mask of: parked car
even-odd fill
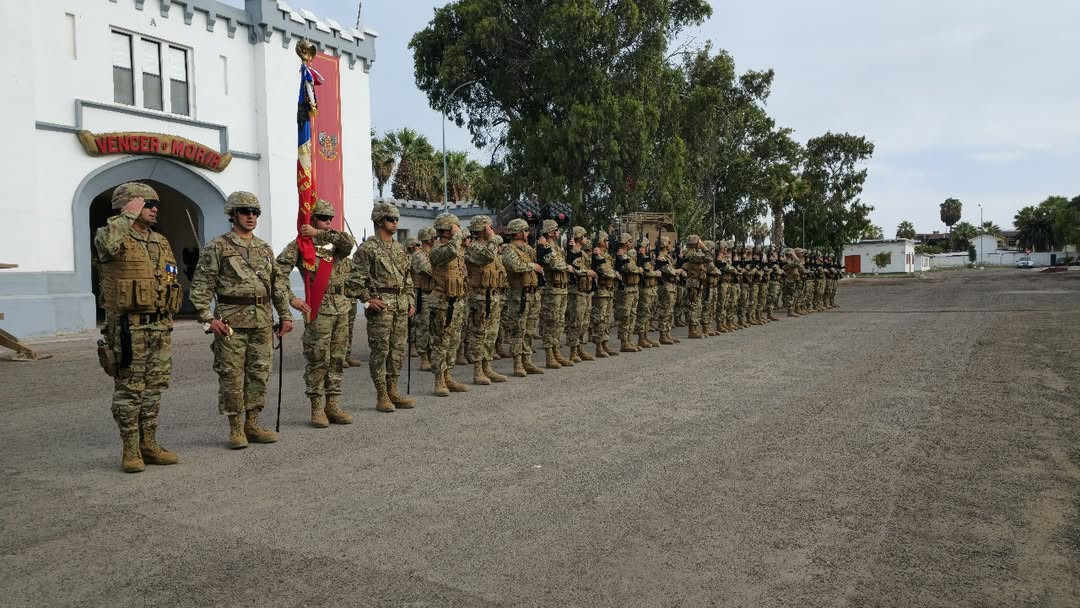
[[[1016,261],[1016,268],[1033,268],[1037,266],[1036,262],[1029,257],[1024,256],[1026,257],[1022,257]]]

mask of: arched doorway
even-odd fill
[[[142,181],[155,188],[161,201],[156,230],[168,239],[179,266],[181,282],[184,288],[185,304],[181,314],[192,312],[188,296],[190,279],[194,272],[198,251],[209,235],[221,234],[230,228],[223,212],[224,195],[217,186],[195,171],[171,160],[151,158],[128,158],[105,165],[87,177],[76,192],[74,203],[76,270],[79,277],[93,294],[95,304],[99,291],[98,278],[90,263],[94,253],[92,240],[97,228],[104,226],[114,212],[111,208],[111,193],[117,185],[130,181]],[[99,307],[97,317],[99,321],[104,317]]]

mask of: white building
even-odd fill
[[[0,205],[6,234],[0,241],[0,263],[18,263],[18,270],[0,270],[0,327],[22,337],[95,327],[97,315],[91,266],[91,234],[111,213],[109,198],[114,186],[132,180],[146,181],[157,189],[162,200],[158,230],[170,240],[184,276],[193,269],[196,244],[188,214],[201,243],[228,230],[223,201],[231,191],[250,190],[260,197],[264,211],[256,233],[278,250],[296,235],[296,118],[300,64],[293,45],[305,37],[318,45],[329,85],[317,88],[321,109],[337,105],[338,112],[321,112],[313,135],[315,151],[341,169],[342,180],[320,181],[319,196],[333,202],[354,227],[367,225],[371,207],[369,71],[375,59],[375,32],[346,27],[291,8],[283,0],[246,0],[243,9],[212,0],[1,0],[0,9],[4,60],[0,69],[9,91],[0,103],[10,142],[0,150],[8,190]]]
[[[846,245],[844,249],[844,262],[845,272],[852,274],[881,272],[882,273],[908,273],[920,270],[915,264],[914,241],[909,239],[895,239],[891,240],[866,240]],[[880,269],[875,266],[874,257],[880,253],[890,253],[890,259],[889,264]]]

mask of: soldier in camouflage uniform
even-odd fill
[[[619,237],[619,247],[617,251],[616,264],[619,274],[623,277],[616,292],[614,305],[620,343],[620,352],[638,352],[642,349],[632,343],[631,339],[637,328],[637,316],[639,293],[639,285],[641,281],[642,271],[637,262],[637,253],[633,246],[633,237],[627,233],[622,233]]]
[[[720,284],[721,272],[715,263],[716,245],[712,240],[706,240],[703,247],[709,258],[706,264],[706,278],[702,301],[702,332],[704,336],[711,337],[719,334],[717,325],[718,303],[720,299]]]
[[[261,208],[258,198],[252,193],[239,191],[228,195],[224,209],[234,227],[231,231],[210,241],[203,249],[191,285],[190,300],[204,329],[213,334],[214,369],[219,377],[219,413],[228,416],[230,431],[228,442],[232,449],[246,448],[249,440],[256,443],[272,443],[277,441],[277,434],[261,426],[257,420],[265,404],[266,386],[272,362],[273,310],[281,321],[276,335],[281,336],[292,330],[290,305],[307,315],[311,313],[309,305],[298,298],[289,301],[289,276],[278,271],[270,245],[253,234]],[[246,421],[241,421],[241,413],[246,413]],[[211,301],[217,301],[212,311]]]
[[[716,318],[717,330],[722,333],[728,333],[734,330],[732,322],[733,296],[733,287],[734,269],[730,263],[730,255],[729,251],[730,245],[727,241],[721,241],[718,245],[714,263],[721,274],[719,288],[719,294],[717,314]]]
[[[736,329],[743,329],[749,327],[747,316],[747,305],[750,293],[750,272],[748,260],[743,258],[745,251],[736,247],[733,252],[733,264],[736,270],[735,274],[736,294],[735,309],[736,321],[735,325]]]
[[[535,262],[535,253],[526,240],[528,225],[524,220],[517,218],[508,222],[504,232],[511,240],[503,255],[503,263],[507,273],[509,286],[505,305],[504,330],[514,362],[514,375],[522,377],[528,374],[544,374],[543,370],[532,364],[531,357],[531,348],[525,343],[532,340],[526,333],[528,320],[532,313],[533,308],[540,304],[535,297],[539,282],[538,275],[543,273],[543,268]]]
[[[669,252],[671,246],[670,239],[665,236],[660,236],[660,250],[656,257],[656,263],[661,273],[662,282],[658,288],[657,322],[661,346],[675,344],[681,341],[671,335],[678,280],[685,275],[685,270],[677,268]]]
[[[826,307],[829,309],[837,307],[835,300],[838,288],[838,283],[843,275],[843,270],[840,264],[838,257],[826,256],[826,263],[829,270],[829,278],[826,285]]]
[[[303,351],[307,363],[304,376],[306,388],[305,393],[311,403],[311,425],[317,428],[326,428],[331,421],[335,424],[350,424],[353,418],[340,407],[342,370],[347,349],[349,301],[345,285],[350,273],[349,256],[356,244],[351,235],[330,228],[335,212],[330,202],[319,199],[314,208],[310,224],[300,226],[300,236],[311,238],[316,248],[315,273],[321,264],[332,263],[332,270],[320,305],[313,317],[305,321],[303,340]],[[285,247],[276,260],[280,276],[288,276],[294,267],[305,273],[304,264],[295,239]],[[290,301],[296,297],[287,286]]]
[[[398,385],[401,369],[407,355],[406,348],[410,319],[416,312],[409,258],[401,244],[394,241],[400,211],[392,204],[381,202],[375,204],[371,214],[375,235],[364,242],[353,255],[349,287],[366,306],[365,313],[369,350],[369,371],[377,393],[376,410],[383,412],[414,408],[414,400],[400,394]]]
[[[825,310],[825,296],[826,268],[822,254],[819,252],[815,252],[818,265],[816,277],[814,299],[815,311],[821,311]]]
[[[420,371],[431,371],[430,300],[430,295],[434,285],[429,254],[433,246],[436,234],[433,228],[425,227],[418,231],[418,237],[420,245],[410,257],[410,266],[411,276],[415,292],[414,296],[416,312],[413,324],[413,341],[420,357]]]
[[[466,302],[467,290],[464,239],[459,220],[455,215],[445,212],[436,217],[434,225],[439,240],[429,253],[435,287],[431,294],[432,371],[434,375],[434,395],[448,397],[451,392],[468,392],[468,387],[454,380],[452,373],[467,311]]]
[[[770,321],[775,321],[780,320],[774,315],[774,311],[780,307],[780,303],[782,288],[782,280],[783,276],[778,260],[777,249],[772,246],[768,251],[767,270],[768,288],[768,292],[766,304],[766,318]]]
[[[801,315],[796,310],[798,307],[798,295],[801,270],[801,263],[798,258],[794,249],[788,248],[784,250],[784,260],[782,267],[784,273],[783,292],[783,305],[787,312],[787,317],[796,317]]]
[[[469,342],[469,357],[474,364],[473,383],[477,385],[489,385],[493,382],[505,382],[508,378],[495,372],[492,366],[494,343],[496,338],[507,286],[506,275],[498,249],[502,242],[501,237],[493,233],[491,220],[486,214],[472,217],[469,228],[472,237],[465,253],[468,282],[469,317],[468,330],[471,334]]]
[[[596,273],[590,267],[591,252],[585,229],[576,225],[572,230],[572,240],[571,247],[567,254],[567,261],[573,269],[573,275],[568,290],[565,326],[566,340],[572,362],[585,361],[593,361],[594,357],[583,350],[589,328],[592,294],[595,285]]]
[[[649,338],[650,325],[655,314],[657,303],[657,293],[662,274],[657,268],[655,262],[649,252],[649,242],[643,238],[639,244],[637,251],[638,266],[642,269],[642,276],[639,289],[638,306],[636,322],[636,329],[638,337],[637,346],[641,348],[648,348],[659,347],[660,343]]]
[[[96,232],[94,241],[96,266],[100,277],[100,302],[106,313],[106,321],[99,347],[99,354],[104,370],[115,379],[111,410],[122,440],[122,469],[128,473],[144,471],[145,464],[166,465],[177,463],[178,455],[159,446],[156,436],[161,394],[168,387],[172,369],[171,346],[172,316],[179,311],[182,301],[182,290],[178,282],[176,261],[168,241],[151,228],[156,224],[159,201],[157,193],[148,185],[132,182],[115,187],[112,196],[112,209],[121,211]]]
[[[700,236],[691,234],[687,239],[687,246],[683,256],[684,260],[683,270],[686,274],[686,287],[685,294],[687,311],[688,331],[688,338],[697,339],[702,338],[702,303],[703,289],[706,278],[706,264],[709,260],[709,254],[702,249]]]
[[[547,368],[573,367],[573,362],[561,354],[561,341],[564,328],[570,279],[573,269],[566,261],[562,247],[558,244],[559,234],[558,224],[553,220],[549,219],[543,222],[540,236],[537,241],[537,260],[544,269],[545,284],[541,291],[541,333],[546,355],[545,359]]]
[[[591,315],[591,339],[595,346],[595,357],[600,358],[618,355],[606,344],[609,338],[613,312],[613,299],[616,282],[621,278],[615,269],[613,260],[608,253],[609,242],[607,233],[599,232],[593,252],[591,266],[597,274],[597,285],[594,291]]]
[[[403,244],[406,254],[410,261],[410,276],[411,274],[411,263],[412,257],[420,247],[420,241],[415,237],[407,237]],[[416,345],[416,338],[415,336],[416,330],[413,326],[413,317],[410,317],[409,323],[410,327],[409,329],[412,333],[412,338],[410,342],[408,356],[411,358],[417,357],[419,352]],[[415,288],[415,281],[414,283],[414,290]]]

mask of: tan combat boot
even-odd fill
[[[545,367],[549,369],[560,369],[562,366],[556,358],[552,349],[548,348],[550,349],[545,349]]]
[[[144,426],[140,428],[140,434],[139,451],[145,464],[156,465],[169,465],[178,463],[178,455],[163,448],[158,443],[156,437],[156,424]]]
[[[390,413],[396,410],[395,405],[389,397],[388,385],[386,381],[380,382],[376,381],[374,382],[376,389],[376,410],[380,412]]]
[[[329,422],[326,416],[323,400],[320,396],[314,396],[310,398],[311,408],[311,414],[310,423],[313,428],[325,428],[329,427]]]
[[[563,356],[561,352],[561,348],[556,348],[554,352],[555,357],[561,366],[566,367],[573,367],[573,361]]]
[[[688,339],[700,339],[703,337],[701,331],[700,326],[696,325],[690,325],[688,332]]]
[[[767,319],[770,321],[776,321],[780,320],[779,318],[774,315],[772,310],[770,310],[767,315]]]
[[[420,371],[431,371],[431,364],[429,355],[426,353],[422,353],[420,356]]]
[[[274,443],[278,441],[278,433],[265,428],[258,424],[258,419],[261,411],[257,409],[246,410],[246,421],[244,427],[244,432],[246,437],[250,442],[257,443]]]
[[[657,340],[653,340],[646,332],[646,339],[652,346],[652,347],[656,348],[660,347],[660,342]]]
[[[612,349],[609,345],[609,341],[605,340],[602,344],[604,351],[610,356],[618,356],[618,350]]]
[[[608,357],[607,351],[598,341],[595,346],[594,358],[598,359],[600,358],[604,358]]]
[[[579,358],[583,361],[595,361],[595,357],[587,353],[584,349],[584,343],[580,343],[582,344],[578,344],[576,351]]]
[[[474,369],[473,372],[473,385],[491,385],[491,380],[486,375],[483,369],[483,363],[481,360],[477,360],[473,365]]]
[[[629,352],[627,353],[637,352],[629,341],[625,339],[620,339],[620,347],[619,352]]]
[[[140,453],[138,432],[121,433],[122,445],[122,467],[124,472],[129,473],[135,473],[144,471],[145,467],[143,459]]]
[[[519,377],[523,377],[527,376],[527,372],[525,370],[523,362],[523,355],[519,355],[514,357],[514,367],[513,372],[514,376]]]
[[[243,422],[239,414],[228,415],[230,431],[228,440],[230,449],[242,449],[248,447],[248,441],[244,433]]]
[[[333,424],[345,425],[353,422],[352,416],[340,407],[340,395],[326,395],[326,412],[328,420]]]
[[[398,377],[386,376],[386,389],[388,398],[395,407],[399,409],[412,409],[416,401],[398,392]]]
[[[444,380],[447,387],[451,392],[468,392],[469,388],[465,385],[457,382],[452,376],[451,370],[448,369],[444,374]]]
[[[636,345],[639,349],[646,348],[654,348],[650,342],[644,334],[639,334],[638,339]]]
[[[505,376],[496,372],[492,366],[492,360],[484,360],[482,363],[483,374],[493,383],[500,383],[505,382],[509,379]]]
[[[450,397],[450,391],[445,382],[445,374],[442,372],[434,372],[434,395],[442,397]]]
[[[669,331],[661,331],[659,343],[662,345],[671,345],[676,344],[674,340]]]
[[[522,363],[525,370],[528,374],[532,374],[541,375],[545,373],[542,368],[536,367],[533,363],[532,358],[530,354],[525,354],[522,358]]]
[[[346,366],[351,367],[362,367],[364,362],[350,356],[345,359]]]
[[[570,353],[570,361],[573,363],[578,363],[582,361],[582,359],[579,354],[579,346],[568,346]]]

